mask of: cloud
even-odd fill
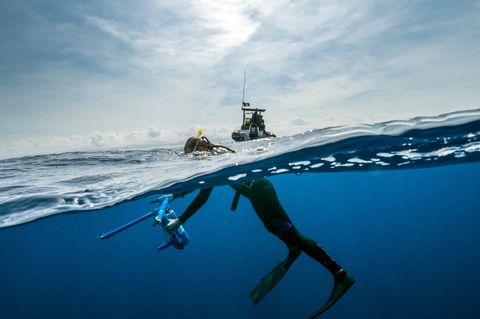
[[[308,122],[302,119],[297,117],[298,118],[295,118],[291,119],[289,123],[292,125],[300,126],[304,126],[304,125],[308,124]]]
[[[113,37],[128,43],[133,41],[139,35],[132,32],[126,32],[120,31],[117,25],[111,21],[99,17],[87,15],[85,19],[87,22]]]
[[[212,141],[219,142],[230,141],[231,130],[228,128],[206,128],[199,125],[195,125],[178,130],[162,130],[156,127],[151,127],[145,130],[125,132],[102,132],[98,131],[91,134],[81,135],[27,137],[15,135],[0,136],[0,158],[16,157],[16,156],[58,153],[68,151],[97,151],[109,149],[154,148],[160,147],[167,148],[182,148],[187,138],[196,134],[200,128],[204,128],[204,132]]]
[[[108,1],[64,2],[50,6],[31,1],[12,4],[4,8],[9,15],[0,21],[2,48],[0,52],[0,98],[1,102],[0,138],[17,135],[16,142],[9,143],[12,153],[32,148],[36,142],[40,148],[58,149],[52,136],[83,136],[64,140],[65,150],[75,148],[74,141],[85,147],[106,147],[110,145],[130,145],[171,138],[167,132],[182,132],[196,125],[228,133],[240,123],[243,71],[248,73],[246,98],[254,105],[267,107],[266,120],[270,130],[287,134],[314,126],[325,125],[325,119],[335,122],[369,121],[381,114],[389,119],[420,114],[428,115],[479,106],[480,44],[477,40],[480,29],[478,3],[461,2],[454,5],[429,1],[273,1],[238,0],[218,1],[127,1],[120,4]],[[307,119],[305,123],[293,119]]]

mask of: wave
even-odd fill
[[[419,117],[408,120],[400,120],[367,125],[332,127],[308,131],[297,135],[238,143],[232,142],[225,144],[238,153],[198,158],[184,155],[180,148],[141,150],[118,150],[95,152],[77,152],[32,156],[0,160],[0,228],[21,224],[58,213],[99,209],[132,199],[159,193],[189,190],[201,187],[214,186],[272,175],[290,173],[334,172],[408,169],[480,161],[480,109],[445,114],[434,117]]]

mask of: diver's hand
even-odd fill
[[[172,233],[182,224],[180,220],[178,218],[176,219],[170,219],[169,223],[164,227],[165,231],[170,234]]]

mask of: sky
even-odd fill
[[[0,0],[0,158],[63,151],[181,144],[201,126],[205,134],[219,140],[229,140],[231,131],[240,127],[243,78],[247,71],[246,98],[252,105],[267,108],[265,118],[268,130],[279,135],[287,135],[325,126],[371,123],[394,119],[403,119],[421,115],[436,115],[459,110],[480,108],[480,1],[376,1],[364,0],[344,1],[228,0],[168,1],[134,0],[105,1],[37,0],[13,1]]]

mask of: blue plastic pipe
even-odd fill
[[[102,240],[107,239],[126,229],[131,227],[150,217],[159,213],[160,212],[164,212],[168,204],[170,196],[165,196],[160,207],[124,225],[106,233],[100,236],[101,241]]]

